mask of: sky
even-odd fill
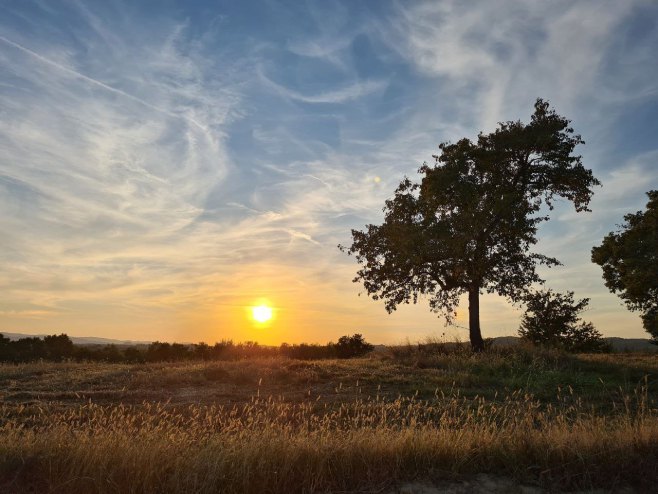
[[[430,337],[467,339],[467,303],[461,304],[456,325],[446,327],[424,300],[390,314],[352,281],[359,266],[336,246],[350,243],[350,231],[383,220],[382,206],[405,176],[418,179],[417,170],[444,142],[495,130],[498,121],[529,120],[536,97],[545,98],[587,142],[576,150],[603,185],[595,190],[590,213],[576,213],[570,203],[561,200],[540,229],[536,252],[559,258],[564,266],[540,271],[548,287],[592,299],[585,317],[605,336],[646,337],[638,313],[631,313],[604,286],[600,268],[590,262],[590,251],[631,212],[645,208],[647,190],[658,189],[658,4],[651,1],[318,1],[128,1],[0,0],[0,331],[141,340],[182,341],[256,340],[266,344],[334,341],[340,336],[359,332],[374,343],[414,342]],[[521,312],[493,294],[480,299],[483,337],[517,334]],[[249,317],[250,307],[263,303],[274,307],[274,319],[261,325]]]

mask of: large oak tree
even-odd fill
[[[362,265],[353,281],[362,282],[368,294],[374,298],[384,300],[387,311],[391,312],[401,303],[417,302],[419,296],[428,296],[431,310],[441,313],[451,323],[461,294],[467,293],[469,302],[469,330],[472,349],[480,352],[483,348],[479,316],[479,299],[481,292],[495,293],[520,303],[531,284],[542,281],[535,270],[538,263],[548,266],[559,265],[559,260],[529,251],[535,242],[538,224],[548,219],[544,205],[551,209],[556,195],[571,201],[577,211],[586,211],[595,185],[600,183],[581,163],[581,157],[573,154],[574,147],[585,142],[570,128],[568,120],[556,114],[545,101],[538,99],[530,122],[512,121],[503,123],[491,134],[480,134],[475,142],[465,138],[455,143],[443,143],[433,165],[424,164],[419,170],[422,180],[418,184],[405,177],[384,208],[385,217],[382,225],[367,225],[364,231],[352,230],[353,244],[343,248]]]

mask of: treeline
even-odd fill
[[[256,342],[235,343],[230,340],[224,340],[211,346],[205,343],[191,344],[156,342],[146,345],[133,346],[115,345],[75,345],[66,334],[46,336],[42,339],[38,337],[28,337],[13,341],[0,334],[0,362],[22,363],[41,360],[58,362],[63,361],[92,361],[120,363],[170,362],[196,360],[234,360],[282,356],[290,358],[308,360],[313,359],[352,358],[362,356],[373,350],[373,346],[365,341],[362,335],[343,336],[335,343],[331,342],[325,345],[311,344],[291,344],[284,343],[278,347],[260,345]]]

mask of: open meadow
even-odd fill
[[[658,483],[658,416],[656,411],[658,358],[639,354],[573,355],[525,348],[495,349],[480,355],[438,348],[409,346],[382,350],[360,359],[306,361],[282,358],[231,361],[133,364],[74,363],[36,363],[0,366],[0,491],[9,492],[400,492],[412,484],[467,489],[469,480],[483,474],[507,481],[500,493],[515,485],[519,492],[574,490],[608,492],[648,492]]]

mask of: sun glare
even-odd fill
[[[272,308],[268,306],[264,305],[260,305],[252,307],[252,316],[255,321],[262,323],[269,321],[272,317]]]

